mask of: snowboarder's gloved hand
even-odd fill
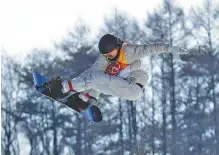
[[[173,50],[174,52],[171,53],[174,55],[174,59],[175,58],[182,61],[187,61],[189,57],[188,53],[189,55],[189,51],[187,49],[176,47],[174,47]]]
[[[145,71],[140,69],[141,70],[136,70],[131,72],[130,75],[125,79],[130,83],[134,83],[138,84],[141,88],[145,88],[143,87],[147,84],[148,80],[148,76],[146,72]]]
[[[190,52],[186,49],[175,46],[172,46],[172,47],[168,49],[168,52],[172,53],[173,55],[178,54],[179,55],[183,54],[187,54]]]
[[[183,55],[188,54],[189,54],[189,50],[188,50],[184,48],[180,48],[179,51],[179,52],[180,55],[185,54]]]

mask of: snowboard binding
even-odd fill
[[[41,94],[44,95],[50,99],[55,100],[78,112],[82,115],[86,117],[88,119],[94,122],[100,122],[102,119],[102,115],[100,109],[95,105],[93,104],[97,102],[97,100],[96,99],[92,97],[87,94],[80,93],[75,91],[70,91],[67,93],[62,93],[62,82],[60,78],[61,77],[56,77],[50,78],[46,76],[44,76],[37,72],[33,72],[33,79],[36,90]],[[87,99],[86,101],[83,99]]]

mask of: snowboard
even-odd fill
[[[46,82],[50,81],[51,78],[48,77],[40,74],[41,73],[36,72],[32,72],[34,84],[37,91],[41,94],[52,100],[58,101],[59,103],[63,104],[84,116],[85,117],[89,120],[93,122],[98,122],[102,121],[102,114],[99,108],[95,105],[89,105],[81,99],[79,97],[79,93],[76,93],[71,91],[67,93],[66,94],[63,99],[58,99],[57,97],[53,96],[51,96],[49,89],[45,85]]]

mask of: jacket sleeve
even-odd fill
[[[102,55],[100,55],[96,61],[93,63],[95,64],[93,64],[87,69],[78,76],[80,76],[84,77],[88,75],[88,74],[92,74],[92,72],[97,71],[105,71],[105,70],[107,66],[107,62],[104,56]]]
[[[160,53],[165,53],[182,54],[188,54],[188,51],[182,48],[174,46],[172,46],[168,44],[160,43],[156,43],[154,44],[136,45],[130,44],[126,44],[124,47],[124,48],[128,55],[131,55],[134,60],[140,59],[145,57]]]
[[[100,55],[93,65],[90,67],[94,70],[99,71],[105,71],[106,67],[107,67],[107,63],[108,63],[106,59],[103,55]]]

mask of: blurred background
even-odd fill
[[[87,1],[83,0],[79,2],[69,0],[57,1],[29,1],[25,0],[17,1],[10,0],[2,2],[0,14],[2,20],[0,40],[1,44],[1,155],[8,155],[147,155],[219,155],[219,0],[196,0],[192,1],[174,0],[154,0],[150,2],[137,0],[133,2],[123,1]],[[97,44],[100,37],[106,33],[111,33],[125,40],[135,43],[144,44],[156,42],[162,42],[190,49],[190,54],[183,57],[184,61],[180,61],[169,54],[161,54],[152,56],[145,61],[150,80],[144,95],[140,100],[133,102],[102,94],[98,104],[103,114],[103,121],[99,123],[92,123],[77,113],[56,102],[47,99],[36,92],[32,80],[31,69],[49,76],[62,75],[74,77],[90,66],[95,61],[99,54]]]

